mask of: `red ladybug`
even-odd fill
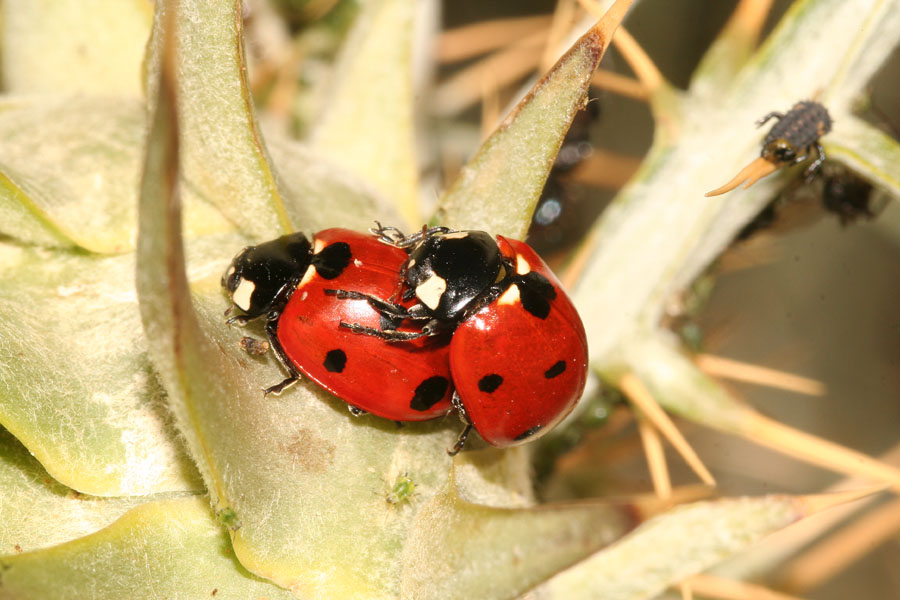
[[[388,346],[374,338],[355,335],[338,324],[349,321],[370,327],[396,328],[364,300],[339,301],[325,293],[326,289],[339,286],[378,296],[389,296],[397,289],[398,273],[408,257],[403,250],[379,242],[371,236],[344,229],[328,229],[314,235],[312,244],[299,232],[244,250],[235,257],[222,282],[232,301],[244,314],[229,320],[243,322],[265,315],[269,341],[290,377],[267,389],[265,393],[278,393],[299,379],[301,373],[348,403],[355,415],[367,412],[397,421],[420,421],[442,416],[451,410],[452,387],[449,370],[449,346],[446,339],[413,339]]]
[[[340,325],[352,331],[396,343],[453,332],[450,347],[450,369],[457,392],[453,401],[467,425],[450,454],[460,451],[472,426],[490,444],[500,447],[515,445],[545,434],[571,411],[584,390],[588,358],[586,336],[578,312],[547,265],[527,244],[478,231],[455,231],[438,227],[406,237],[395,228],[380,226],[372,231],[387,246],[407,249],[408,258],[401,268],[400,303],[350,290],[331,290],[339,298],[369,301],[389,322],[425,322],[418,331],[373,326],[347,320]]]

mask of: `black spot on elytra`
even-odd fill
[[[566,363],[564,360],[560,360],[548,369],[544,374],[545,378],[551,379],[563,373],[566,369]]]
[[[323,364],[327,371],[335,373],[340,373],[345,369],[347,358],[345,352],[339,349],[334,349],[327,353]]]
[[[542,427],[542,425],[539,425],[532,427],[515,437],[513,441],[521,441],[526,439],[532,436],[538,432]]]
[[[327,246],[318,253],[313,256],[312,262],[316,269],[318,275],[327,280],[332,280],[338,277],[348,265],[352,257],[349,244],[345,242],[337,242]]]
[[[440,376],[434,376],[426,379],[417,386],[413,397],[410,403],[410,408],[417,411],[427,411],[443,398],[449,386],[449,382],[447,378]]]
[[[540,319],[544,319],[549,315],[550,309],[550,301],[556,298],[556,291],[552,284],[543,276],[538,273],[531,271],[515,283],[519,289],[520,301],[523,307],[527,312]]]
[[[493,393],[503,382],[503,377],[497,374],[490,374],[481,378],[478,383],[479,390],[486,393]]]

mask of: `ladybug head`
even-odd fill
[[[436,318],[451,320],[460,316],[469,304],[506,276],[502,255],[493,237],[483,231],[451,231],[429,235],[412,247],[406,266],[406,284],[419,300]]]
[[[311,244],[299,231],[256,246],[247,247],[237,254],[224,274],[221,281],[233,304],[243,311],[249,319],[253,319],[276,309],[278,302],[285,299],[283,292],[291,282],[300,278],[309,266],[311,259]]]
[[[765,159],[776,164],[792,162],[797,158],[797,152],[796,147],[784,138],[779,138],[770,142],[764,146],[761,156]]]

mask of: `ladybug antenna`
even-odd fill
[[[751,162],[738,172],[728,183],[705,194],[706,197],[718,196],[734,189],[743,183],[743,188],[747,189],[755,182],[773,172],[776,168],[775,164],[761,157]]]

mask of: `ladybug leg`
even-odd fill
[[[780,120],[784,117],[783,113],[773,111],[756,121],[756,126],[759,127],[763,126],[768,121],[773,118]]]
[[[463,422],[466,425],[460,433],[456,442],[452,447],[447,450],[448,455],[454,456],[460,452],[464,446],[467,439],[473,427],[471,422],[468,417],[458,392],[454,391],[451,401],[452,405],[457,411],[460,418]]]
[[[364,410],[352,405],[348,404],[348,408],[350,413],[355,417],[357,417],[368,414],[368,411]]]
[[[448,456],[455,456],[461,451],[464,446],[468,436],[471,431],[473,427],[471,423],[466,424],[464,428],[459,435],[457,441],[451,448],[447,450]]]
[[[273,313],[269,315],[266,326],[266,330],[269,342],[283,368],[289,373],[289,376],[280,382],[263,390],[265,397],[273,393],[277,395],[301,379],[301,375],[291,363],[287,357],[277,337],[276,332],[279,313]]]
[[[815,146],[817,157],[807,168],[804,172],[808,182],[812,180],[813,177],[826,158],[824,150],[821,144],[817,142]]]
[[[376,220],[376,227],[368,230],[374,235],[383,243],[399,248],[409,248],[422,240],[440,233],[447,233],[453,231],[449,228],[445,227],[437,227],[427,228],[425,225],[420,232],[407,236],[398,229],[390,226],[383,226]]]
[[[326,289],[324,291],[326,295],[334,296],[339,299],[366,300],[380,314],[391,319],[401,319],[408,318],[409,314],[407,310],[401,306],[385,300],[376,296],[359,292],[346,290]]]
[[[227,319],[226,324],[230,326],[234,324],[241,326],[243,326],[251,320],[247,315],[237,315]],[[230,312],[232,307],[227,310]]]
[[[369,327],[356,323],[348,323],[341,321],[340,327],[350,329],[353,333],[367,335],[379,338],[385,341],[391,342],[408,341],[433,335],[432,331],[424,329],[418,332],[405,332],[393,330],[382,330],[377,328]]]

